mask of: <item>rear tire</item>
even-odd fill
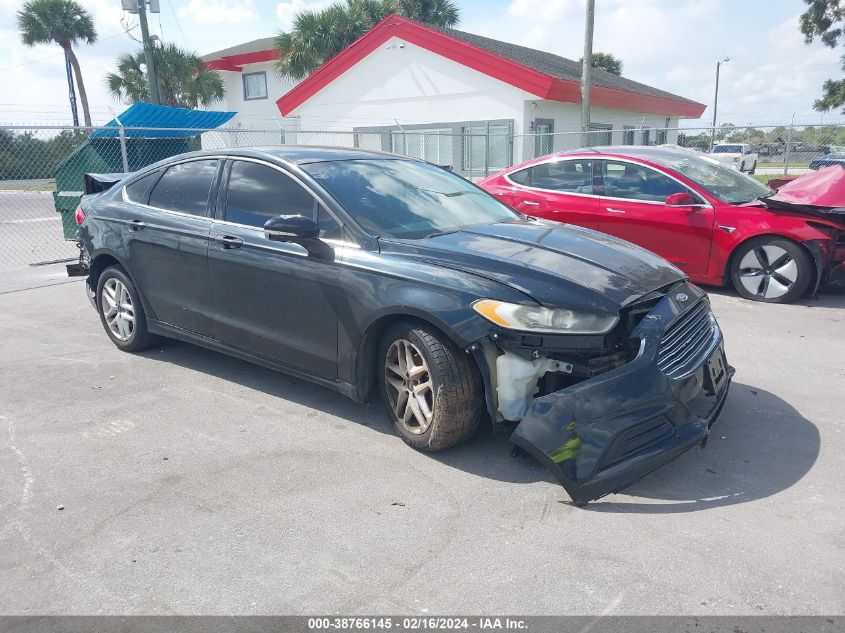
[[[797,300],[805,294],[813,281],[814,269],[812,259],[803,247],[789,239],[772,236],[764,236],[749,240],[740,246],[732,256],[730,275],[734,287],[742,297],[756,301],[772,303],[787,303]]]
[[[99,276],[96,293],[96,306],[103,326],[108,336],[119,349],[128,352],[136,352],[150,347],[154,342],[156,337],[148,332],[145,313],[140,297],[132,281],[122,268],[115,265],[105,269]]]
[[[748,172],[749,175],[754,175],[756,171],[757,164],[756,162],[752,164],[751,168]]]
[[[451,447],[471,437],[477,428],[483,412],[484,395],[480,376],[468,357],[441,334],[422,324],[400,323],[390,327],[382,339],[377,357],[380,389],[385,406],[397,432],[407,444],[419,450],[431,452]]]

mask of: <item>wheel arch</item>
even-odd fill
[[[405,322],[416,323],[433,330],[455,346],[458,351],[463,353],[463,344],[455,332],[444,322],[438,319],[432,314],[406,307],[402,310],[387,311],[371,321],[362,334],[356,351],[355,376],[357,399],[362,402],[370,400],[375,390],[379,373],[377,352],[384,333],[395,324]],[[478,371],[477,364],[472,360],[471,365]],[[486,389],[486,383],[482,380],[483,388]]]
[[[155,318],[155,314],[150,305],[142,289],[129,268],[120,256],[109,250],[102,250],[97,252],[92,256],[89,270],[88,285],[95,294],[99,278],[103,271],[109,267],[115,265],[119,266],[131,280],[137,292],[141,299],[144,310],[149,318]]]
[[[802,249],[810,258],[815,265],[811,287],[815,296],[821,280],[821,272],[823,268],[822,254],[819,248],[813,249],[808,244],[791,236],[780,233],[762,233],[748,236],[741,241],[734,245],[727,258],[723,274],[725,281],[725,286],[736,290],[732,276],[732,270],[734,262],[742,246],[753,240],[763,238],[782,239],[793,243]]]

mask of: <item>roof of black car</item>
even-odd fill
[[[252,152],[269,154],[287,161],[297,164],[304,164],[317,162],[380,158],[381,159],[388,158],[398,159],[407,158],[384,152],[365,150],[355,148],[287,145],[277,146],[239,148],[246,154]],[[227,150],[233,154],[237,154],[239,150]]]

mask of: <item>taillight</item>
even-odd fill
[[[78,226],[82,224],[86,218],[85,214],[81,206],[77,206],[75,213],[75,220]]]

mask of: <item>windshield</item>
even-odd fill
[[[676,171],[703,188],[716,197],[728,203],[737,204],[751,201],[761,197],[772,195],[775,192],[754,179],[715,160],[703,155],[688,154],[679,152],[670,156],[661,156],[657,161],[665,166]]]
[[[742,145],[715,145],[712,151],[714,153],[742,153]]]
[[[474,225],[513,221],[520,218],[519,214],[469,182],[443,169],[426,163],[407,160],[383,159],[365,159],[313,163],[301,166],[315,179],[372,235],[415,239],[457,230]]]

